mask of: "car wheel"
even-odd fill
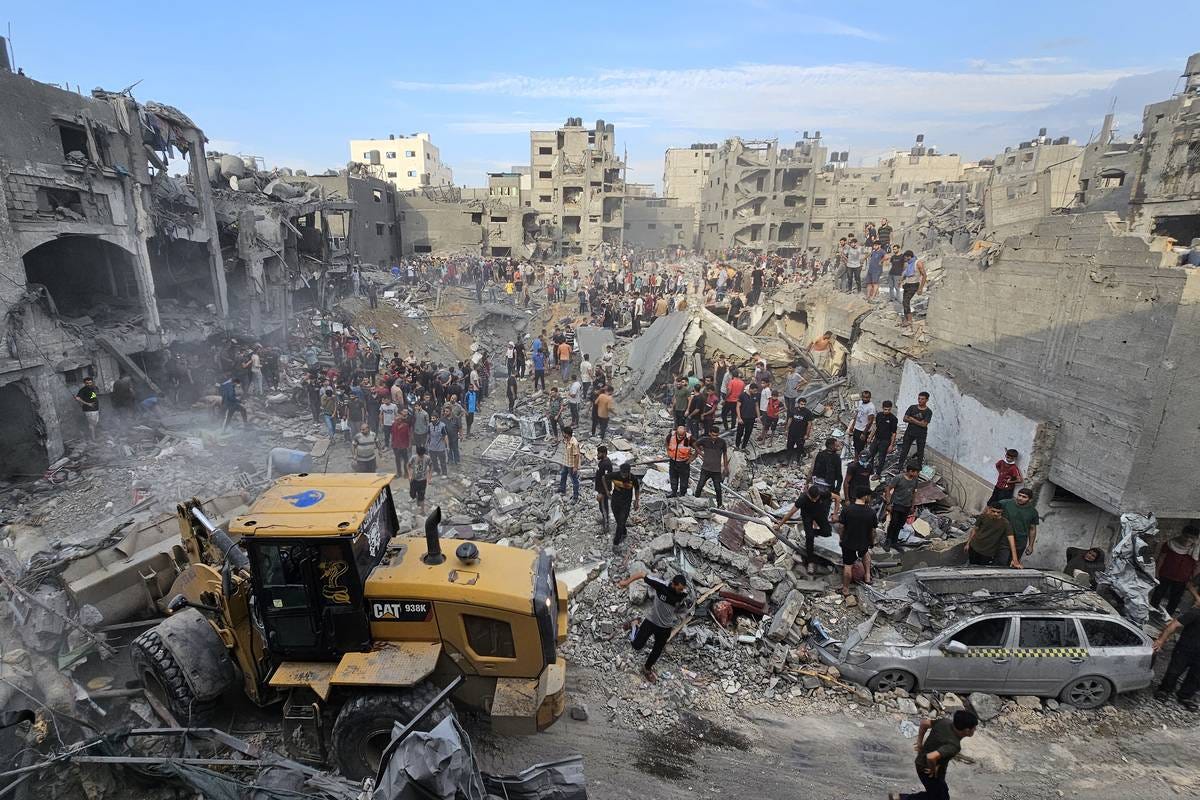
[[[1061,692],[1059,698],[1061,702],[1067,703],[1081,709],[1093,709],[1105,704],[1111,697],[1113,693],[1113,686],[1107,679],[1096,676],[1085,676],[1071,681]]]
[[[886,692],[896,689],[901,689],[907,692],[912,692],[916,687],[917,682],[915,676],[906,671],[898,669],[887,669],[876,674],[868,681],[867,686],[872,692]]]

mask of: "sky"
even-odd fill
[[[572,116],[615,124],[618,149],[628,151],[629,182],[661,184],[665,148],[737,137],[792,142],[818,129],[830,150],[849,151],[851,165],[868,165],[924,132],[927,144],[974,161],[1036,136],[1039,127],[1085,144],[1111,109],[1125,137],[1139,131],[1142,107],[1181,88],[1179,76],[1192,47],[1163,29],[1163,20],[1190,18],[1192,0],[1163,0],[1149,14],[1108,0],[926,2],[922,4],[772,0],[578,3],[472,2],[419,3],[209,2],[195,6],[156,6],[119,0],[98,4],[61,0],[56,4],[14,3],[0,11],[0,31],[9,26],[15,63],[37,81],[118,90],[134,84],[134,97],[176,105],[205,130],[211,150],[261,156],[269,164],[319,171],[346,165],[349,139],[428,131],[460,185],[483,186],[486,173],[529,162],[529,129],[553,129]]]

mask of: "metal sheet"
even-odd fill
[[[330,680],[331,685],[400,686],[411,686],[422,680],[434,669],[441,651],[441,642],[381,642],[367,653],[349,653],[344,656]]]
[[[520,449],[523,441],[521,437],[508,434],[498,434],[479,455],[486,460],[501,462],[508,462]]]
[[[271,676],[268,684],[274,688],[292,688],[309,687],[323,700],[327,700],[330,694],[332,678],[337,668],[337,664],[326,662],[289,662],[280,665]]]

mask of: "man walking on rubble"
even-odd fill
[[[1013,498],[998,501],[998,505],[1012,529],[1016,545],[1016,552],[1019,557],[1033,555],[1040,516],[1033,501],[1033,491],[1026,487],[1022,487]],[[997,563],[1003,563],[1002,559]]]
[[[633,475],[630,462],[623,462],[615,473],[610,471],[607,477],[610,506],[615,524],[615,530],[612,547],[616,553],[626,536],[628,519],[633,510],[637,509],[640,501],[640,493],[641,479]]]
[[[898,538],[901,530],[912,512],[915,501],[915,494],[919,481],[919,469],[915,461],[909,461],[902,472],[891,479],[885,493],[885,504],[888,508],[888,521],[883,548],[886,551],[895,550],[900,553]]]
[[[701,466],[700,477],[695,492],[695,497],[701,497],[706,483],[710,480],[713,484],[717,508],[722,507],[722,479],[729,474],[729,463],[728,444],[719,434],[719,430],[715,424],[710,424],[707,430],[707,434],[696,441],[696,448],[701,458]]]
[[[813,575],[815,567],[815,540],[817,536],[826,537],[832,535],[830,516],[831,506],[836,514],[840,514],[840,499],[838,495],[819,483],[813,481],[797,499],[782,519],[773,528],[778,533],[799,510],[805,537],[804,561],[806,574]]]
[[[558,495],[565,496],[567,480],[571,478],[573,489],[573,502],[579,502],[579,480],[582,456],[579,444],[573,434],[573,427],[564,425],[562,429],[564,454],[564,460],[560,469]]]
[[[978,722],[976,713],[965,710],[957,710],[952,715],[933,721],[926,719],[921,721],[914,749],[917,753],[915,764],[918,778],[924,788],[923,792],[909,794],[890,791],[888,800],[949,800],[949,791],[946,779],[948,763],[961,753],[961,740],[974,735]]]
[[[687,605],[690,595],[684,575],[674,575],[669,584],[661,578],[650,576],[642,570],[617,583],[620,588],[626,588],[638,579],[643,580],[653,593],[652,606],[646,617],[639,622],[627,622],[625,628],[630,631],[631,644],[635,650],[641,651],[652,637],[654,641],[643,668],[642,675],[650,684],[658,681],[653,668],[663,651],[674,627],[678,621],[679,611]]]
[[[594,489],[601,514],[602,532],[607,535],[611,517],[609,476],[613,473],[612,463],[608,456],[608,450],[606,446],[601,445],[597,447],[597,463],[594,476]]]
[[[668,462],[670,486],[671,490],[668,497],[686,496],[690,482],[690,463],[693,457],[694,449],[694,441],[684,425],[680,425],[666,437],[665,445]]]
[[[877,478],[881,477],[886,461],[887,455],[893,450],[897,433],[899,421],[895,415],[892,401],[886,399],[881,405],[881,410],[873,421],[871,433],[867,443],[868,460],[874,464],[873,476]]]

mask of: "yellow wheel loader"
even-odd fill
[[[448,701],[427,709],[439,697],[484,713],[498,732],[534,734],[559,718],[565,706],[565,662],[556,652],[567,636],[567,597],[548,554],[493,544],[462,542],[452,554],[443,553],[438,533],[440,508],[426,520],[424,538],[399,536],[390,475],[346,474],[301,474],[282,477],[224,530],[205,515],[197,499],[176,508],[188,564],[172,586],[169,617],[137,638],[130,649],[135,669],[147,687],[186,726],[202,721],[235,683],[259,706],[282,701],[283,729],[290,755],[313,764],[333,763],[344,775],[355,779],[374,774],[396,722],[406,725],[426,710],[417,727],[426,730],[453,711]]]

